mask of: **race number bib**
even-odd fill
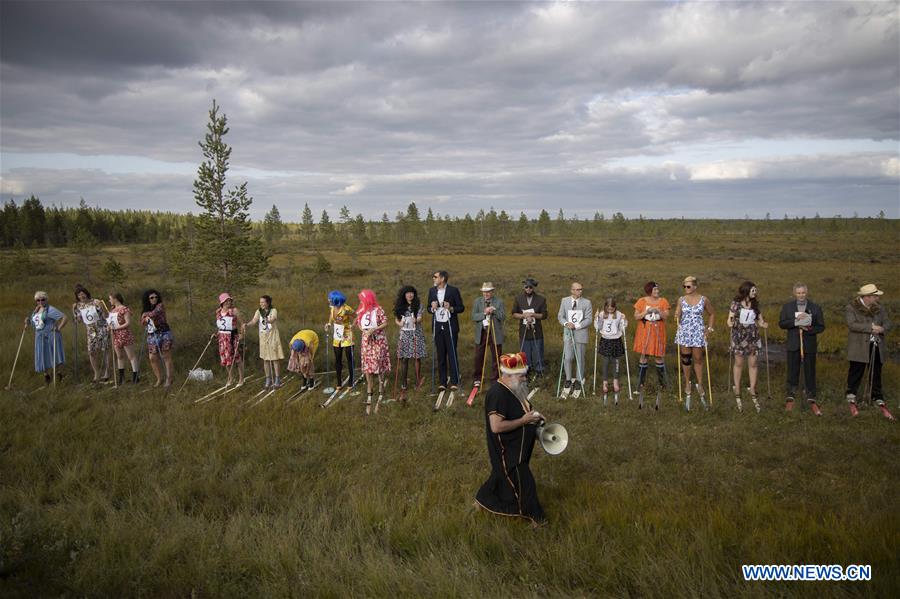
[[[271,330],[271,325],[269,322],[267,317],[261,317],[259,320],[259,333],[261,334],[266,333]]]
[[[810,326],[812,321],[811,314],[804,312],[795,312],[795,326],[801,327],[806,326]]]
[[[146,329],[147,334],[154,334],[157,332],[157,328],[152,318],[149,318],[147,322]]]
[[[233,328],[233,316],[220,316],[216,322],[217,327],[220,332],[232,332]]]
[[[82,320],[86,326],[96,325],[99,322],[100,318],[99,312],[95,306],[88,306],[90,307],[79,309]]]
[[[121,325],[119,324],[118,313],[110,313],[107,317],[107,323],[109,327],[114,330],[121,328]]]
[[[525,324],[532,324],[536,321],[534,319],[535,309],[529,308],[522,311],[524,317],[523,322]]]
[[[41,317],[41,313],[37,312],[32,315],[32,322],[34,326],[35,330],[42,330],[45,324],[43,319]]]
[[[567,310],[567,322],[571,323],[576,326],[580,324],[584,317],[584,312],[581,310],[573,310],[569,309],[571,310]]]
[[[334,341],[343,341],[344,339],[345,329],[345,325],[335,323],[333,326],[334,327],[333,336]]]
[[[402,330],[407,331],[415,331],[415,318],[409,315],[403,317],[402,322]]]
[[[360,319],[360,328],[364,330],[371,330],[377,328],[377,314],[375,310],[372,310],[362,315]]]
[[[618,332],[618,319],[603,319],[602,323],[602,335],[612,335]]]
[[[661,317],[659,313],[657,312],[649,312],[644,316],[644,320],[650,322],[654,322],[659,321]]]
[[[436,310],[435,315],[435,319],[437,322],[444,323],[449,322],[450,318],[450,313],[448,309],[441,307]]]
[[[751,309],[741,308],[740,311],[739,320],[740,324],[746,326],[750,326],[756,323],[756,315],[755,311]]]

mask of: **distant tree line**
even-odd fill
[[[343,205],[335,220],[325,209],[316,219],[307,203],[299,216],[299,223],[285,223],[275,204],[261,222],[251,224],[253,232],[270,244],[288,239],[311,243],[326,241],[357,245],[372,242],[393,242],[438,241],[442,239],[497,240],[532,239],[546,237],[572,237],[669,234],[698,235],[711,231],[741,233],[826,233],[859,226],[864,223],[876,230],[892,231],[892,221],[881,212],[875,217],[814,216],[773,218],[768,213],[764,219],[652,219],[641,216],[628,219],[619,211],[608,215],[598,211],[586,218],[575,214],[567,215],[559,208],[553,216],[545,209],[534,219],[521,212],[514,214],[491,207],[474,215],[454,216],[435,214],[429,207],[424,216],[414,202],[391,217],[386,212],[378,220],[368,220],[361,214],[352,215],[348,207]],[[129,210],[117,211],[89,207],[83,199],[78,208],[43,207],[38,198],[32,196],[19,206],[12,200],[7,201],[0,213],[0,247],[11,247],[20,243],[27,247],[72,245],[77,247],[103,244],[183,241],[192,235],[196,217],[192,215]]]
[[[25,246],[55,246],[135,242],[154,243],[178,239],[190,216],[183,214],[128,210],[116,211],[89,207],[82,198],[79,208],[44,207],[39,199],[32,195],[19,206],[12,198],[6,202],[0,212],[0,247],[12,247],[20,243]]]

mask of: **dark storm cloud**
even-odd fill
[[[712,215],[722,207],[703,201],[701,180],[784,197],[758,181],[816,180],[829,187],[815,166],[829,162],[832,171],[852,176],[860,158],[841,148],[840,140],[897,140],[900,117],[900,63],[897,3],[473,3],[3,2],[0,6],[0,110],[3,152],[114,154],[196,164],[210,100],[216,98],[230,119],[234,166],[315,173],[317,178],[257,179],[258,198],[271,193],[294,211],[302,196],[323,207],[343,197],[366,202],[367,213],[423,196],[461,208],[492,200],[533,211],[555,197],[589,210],[590,198],[672,193],[673,181],[683,199]],[[838,140],[816,152],[834,157],[797,160],[787,156],[759,159],[751,140]],[[683,164],[679,152],[706,144],[746,145],[752,163]],[[4,190],[31,190],[73,177],[42,164],[42,182],[22,171],[3,171]],[[882,201],[896,213],[897,175],[890,162],[893,154],[868,167],[863,177],[881,180]],[[637,157],[660,157],[652,176],[662,178],[660,187],[640,185],[651,172],[619,174],[610,164]],[[136,195],[156,196],[149,178],[135,174]],[[89,185],[92,177],[78,178],[87,197],[106,193]],[[191,209],[189,182],[182,210]]]

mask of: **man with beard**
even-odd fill
[[[523,281],[523,292],[516,297],[512,311],[512,317],[520,322],[519,329],[520,350],[525,354],[527,361],[532,367],[532,371],[539,378],[543,376],[544,362],[544,353],[542,321],[548,317],[548,311],[545,297],[535,292],[538,282],[530,277]]]
[[[477,492],[475,506],[495,514],[527,518],[535,528],[545,523],[546,518],[537,496],[535,480],[529,468],[529,464],[537,435],[537,426],[542,419],[542,415],[533,410],[528,400],[528,390],[526,379],[528,368],[524,353],[506,354],[500,358],[501,376],[488,392],[485,404],[485,422],[488,451],[492,469],[490,476]]]

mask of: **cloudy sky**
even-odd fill
[[[248,180],[257,219],[275,203],[286,220],[297,220],[305,201],[317,216],[326,208],[334,218],[342,205],[370,217],[396,213],[412,201],[441,214],[462,215],[491,207],[534,217],[542,208],[587,217],[597,212],[652,216],[842,215],[900,215],[900,17],[897,2],[734,2],[460,3],[18,2],[0,1],[0,171],[3,200],[38,195],[45,204],[76,205],[81,197],[101,207],[196,211],[192,192],[208,110],[214,97],[229,117],[233,183]]]

